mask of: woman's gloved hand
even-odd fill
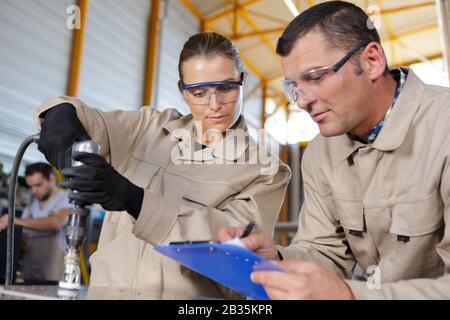
[[[79,201],[85,203],[99,203],[105,210],[116,211],[121,211],[125,210],[133,216],[137,218],[141,209],[144,193],[143,189],[135,185],[116,171],[101,155],[82,152],[74,152],[73,159],[85,164],[81,166],[65,168],[61,172],[64,178],[60,186],[77,191],[76,193],[72,192],[68,195],[71,200]]]
[[[79,141],[90,140],[90,137],[77,116],[75,108],[69,103],[62,103],[48,110],[44,115],[44,119],[41,126],[40,138],[38,142],[38,148],[45,156],[48,161],[59,169],[61,169],[71,166],[71,150],[73,143]]]

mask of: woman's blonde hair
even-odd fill
[[[218,33],[212,32],[203,32],[191,36],[185,43],[179,57],[178,69],[180,80],[183,81],[182,66],[184,62],[193,57],[198,56],[203,56],[205,57],[217,55],[221,55],[234,61],[237,69],[240,73],[244,72],[244,67],[238,51],[233,42],[226,37]]]

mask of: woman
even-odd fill
[[[272,234],[290,175],[289,168],[271,155],[270,161],[277,164],[275,170],[268,170],[254,158],[259,154],[265,154],[248,135],[246,124],[242,114],[242,88],[245,73],[239,54],[230,40],[216,33],[195,34],[184,44],[179,61],[179,88],[192,113],[183,117],[175,108],[160,112],[147,106],[137,111],[120,111],[104,112],[87,106],[80,100],[70,97],[60,97],[46,101],[36,113],[43,120],[39,148],[51,163],[59,167],[66,178],[62,185],[79,192],[68,195],[71,199],[100,204],[109,212],[105,215],[97,251],[91,257],[91,286],[123,287],[132,288],[144,294],[184,297],[201,296],[227,298],[238,297],[230,291],[152,250],[152,245],[178,241],[215,239],[218,229],[223,226],[243,226],[254,220],[262,231]],[[102,156],[80,153],[74,154],[73,158],[86,164],[76,168],[68,168],[70,148],[74,141],[92,139],[101,145]]]

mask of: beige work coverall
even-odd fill
[[[304,156],[302,167],[305,195],[305,202],[300,213],[298,233],[288,248],[278,248],[285,259],[312,260],[349,278],[356,261],[365,272],[365,277],[368,281],[346,280],[357,298],[366,299],[450,299],[450,89],[426,85],[410,70],[399,97],[376,140],[371,146],[350,139],[347,135],[326,138],[318,135],[310,144]]]
[[[193,296],[239,298],[240,296],[224,288],[213,281],[194,272],[153,250],[153,245],[179,241],[216,239],[219,227],[230,226],[244,227],[249,222],[254,220],[261,231],[272,235],[284,197],[284,193],[290,178],[290,169],[276,157],[269,154],[252,140],[235,139],[230,134],[216,147],[196,150],[192,141],[193,123],[192,115],[183,116],[174,109],[168,109],[162,112],[150,107],[144,107],[137,111],[118,111],[106,112],[92,108],[75,98],[63,96],[47,100],[37,110],[35,119],[39,122],[39,115],[53,106],[66,102],[75,106],[78,117],[92,139],[101,145],[102,154],[118,172],[140,187],[144,188],[144,196],[141,211],[137,220],[125,212],[107,212],[104,219],[97,251],[90,257],[91,271],[91,286],[132,288],[140,295],[167,297],[189,297]],[[245,121],[242,116],[235,128],[248,133]]]

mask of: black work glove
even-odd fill
[[[45,156],[48,161],[59,169],[61,169],[71,166],[71,150],[73,143],[79,141],[90,140],[90,138],[77,116],[75,108],[69,103],[63,103],[52,108],[45,112],[43,121],[41,127],[40,137],[38,143],[38,148]]]
[[[116,211],[121,211],[125,210],[133,216],[137,218],[141,209],[144,193],[143,189],[135,185],[116,171],[101,155],[83,152],[73,152],[73,159],[85,164],[81,166],[68,168],[63,169],[61,173],[65,177],[60,186],[73,190],[68,195],[71,200],[84,203],[99,203],[105,210]]]

